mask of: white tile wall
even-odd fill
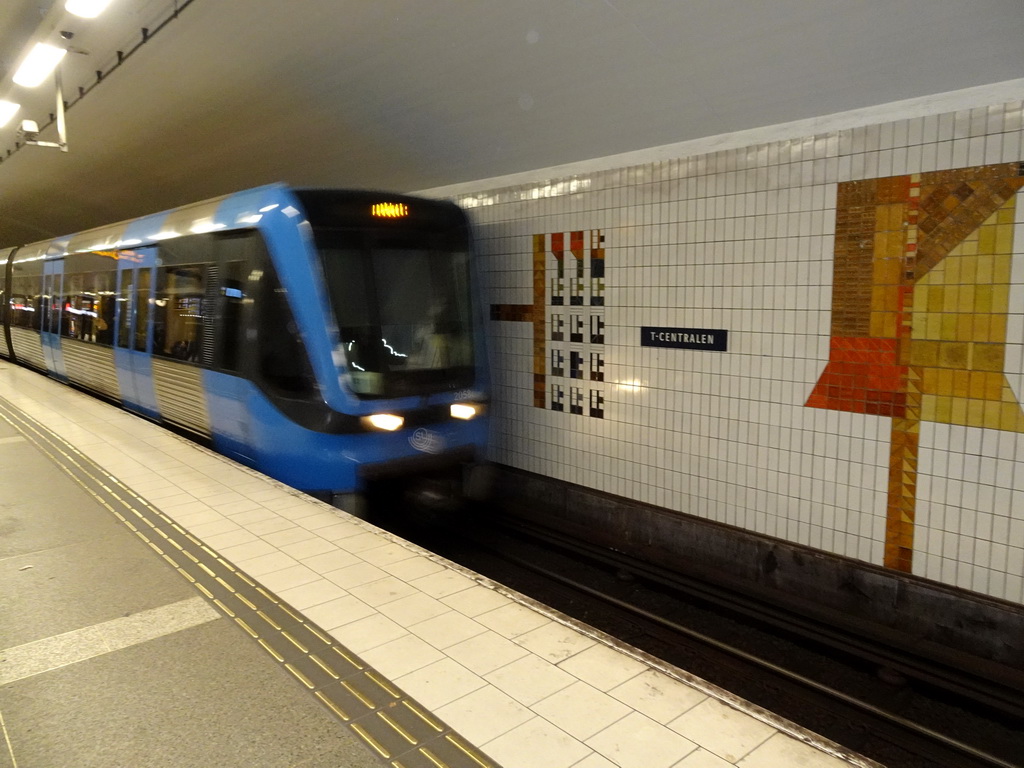
[[[904,119],[626,167],[458,195],[478,223],[487,304],[532,304],[532,235],[601,230],[606,251],[604,419],[532,406],[533,332],[531,323],[489,321],[495,390],[492,459],[515,467],[879,565],[883,563],[891,419],[803,406],[828,359],[837,183],[846,181],[1024,160],[1021,100],[939,114],[915,114]],[[919,575],[993,596],[1024,603],[1024,446],[1021,435],[927,423],[922,425],[913,569]],[[1024,390],[1024,201],[1019,201],[1006,371],[1019,398]],[[728,329],[727,353],[640,347],[640,325]]]

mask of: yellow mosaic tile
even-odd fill
[[[979,233],[978,250],[982,253],[995,253],[996,237],[996,230],[992,225],[987,226],[983,225],[980,229]]]
[[[967,399],[962,397],[951,398],[951,408],[950,423],[961,425],[967,425]]]
[[[988,334],[989,340],[995,343],[1005,344],[1006,340],[1007,326],[1005,317],[997,315],[993,315],[990,319],[990,326]]]
[[[940,345],[938,341],[916,341],[911,344],[910,363],[917,366],[934,367],[938,365]]]
[[[942,367],[958,369],[966,368],[968,364],[968,344],[965,342],[939,342],[938,365]]]
[[[984,411],[985,401],[978,399],[968,399],[967,404],[967,417],[964,426],[971,426],[982,427],[984,424]]]
[[[938,397],[930,395],[926,395],[922,397],[921,419],[927,421],[938,421]]]
[[[917,436],[921,420],[1024,432],[1024,414],[1004,375],[1016,194],[1024,185],[1018,164],[1010,163],[840,184],[838,192],[832,335],[843,340],[807,404],[864,413],[878,412],[892,417],[885,553],[886,566],[909,571],[913,554],[914,510],[916,504]],[[865,362],[863,375],[850,371],[853,363]],[[878,355],[877,365],[858,356],[866,353]],[[869,339],[893,339],[891,347]],[[873,245],[870,255],[864,252],[865,242]]]
[[[900,284],[902,265],[901,251],[897,250],[895,254],[888,255],[887,257],[874,260],[872,265],[873,279],[876,291],[881,287],[896,286]]]
[[[983,427],[990,429],[999,429],[1001,424],[1001,413],[1002,403],[990,401],[984,402]]]
[[[953,383],[952,392],[954,397],[960,397],[965,398],[969,395],[970,377],[970,372],[965,370],[956,370],[952,371],[953,379]]]
[[[999,316],[1004,318],[1005,323],[1005,313],[1009,313],[1009,302],[1010,288],[1009,284],[995,284],[991,286],[990,285],[994,310],[998,307]]]
[[[1000,419],[1001,429],[1009,431],[1014,431],[1019,432],[1024,431],[1024,417],[1021,413],[1019,405],[1015,402],[1004,402],[1000,404],[1001,417]],[[1010,398],[1014,399],[1011,392]]]
[[[1001,372],[997,375],[1002,379],[1002,372],[1005,361],[1005,348],[1003,344],[987,343],[977,343],[972,345],[971,366],[974,370]],[[999,397],[998,391],[995,397]]]
[[[879,312],[871,312],[870,330],[873,337],[886,338],[893,338],[896,336],[900,315],[896,312]]]

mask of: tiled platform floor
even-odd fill
[[[704,682],[601,635],[519,595],[380,530],[203,449],[148,422],[22,368],[0,360],[0,396],[89,456],[109,473],[265,587],[290,604],[450,726],[499,766],[556,768],[728,768],[750,768],[870,766],[875,765]],[[252,642],[239,631],[238,643]]]

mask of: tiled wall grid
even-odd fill
[[[495,387],[492,459],[507,465],[1017,602],[1024,602],[1024,377],[1024,233],[1022,104],[1018,102],[865,126],[820,135],[458,196],[478,225]],[[729,330],[725,352],[640,347],[641,326]]]

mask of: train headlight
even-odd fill
[[[373,429],[385,431],[394,431],[400,429],[404,423],[404,418],[398,415],[386,413],[380,413],[363,417],[362,420],[365,425]]]
[[[469,420],[474,418],[482,413],[483,408],[480,404],[464,403],[453,403],[450,407],[450,415],[454,418],[464,420]]]

